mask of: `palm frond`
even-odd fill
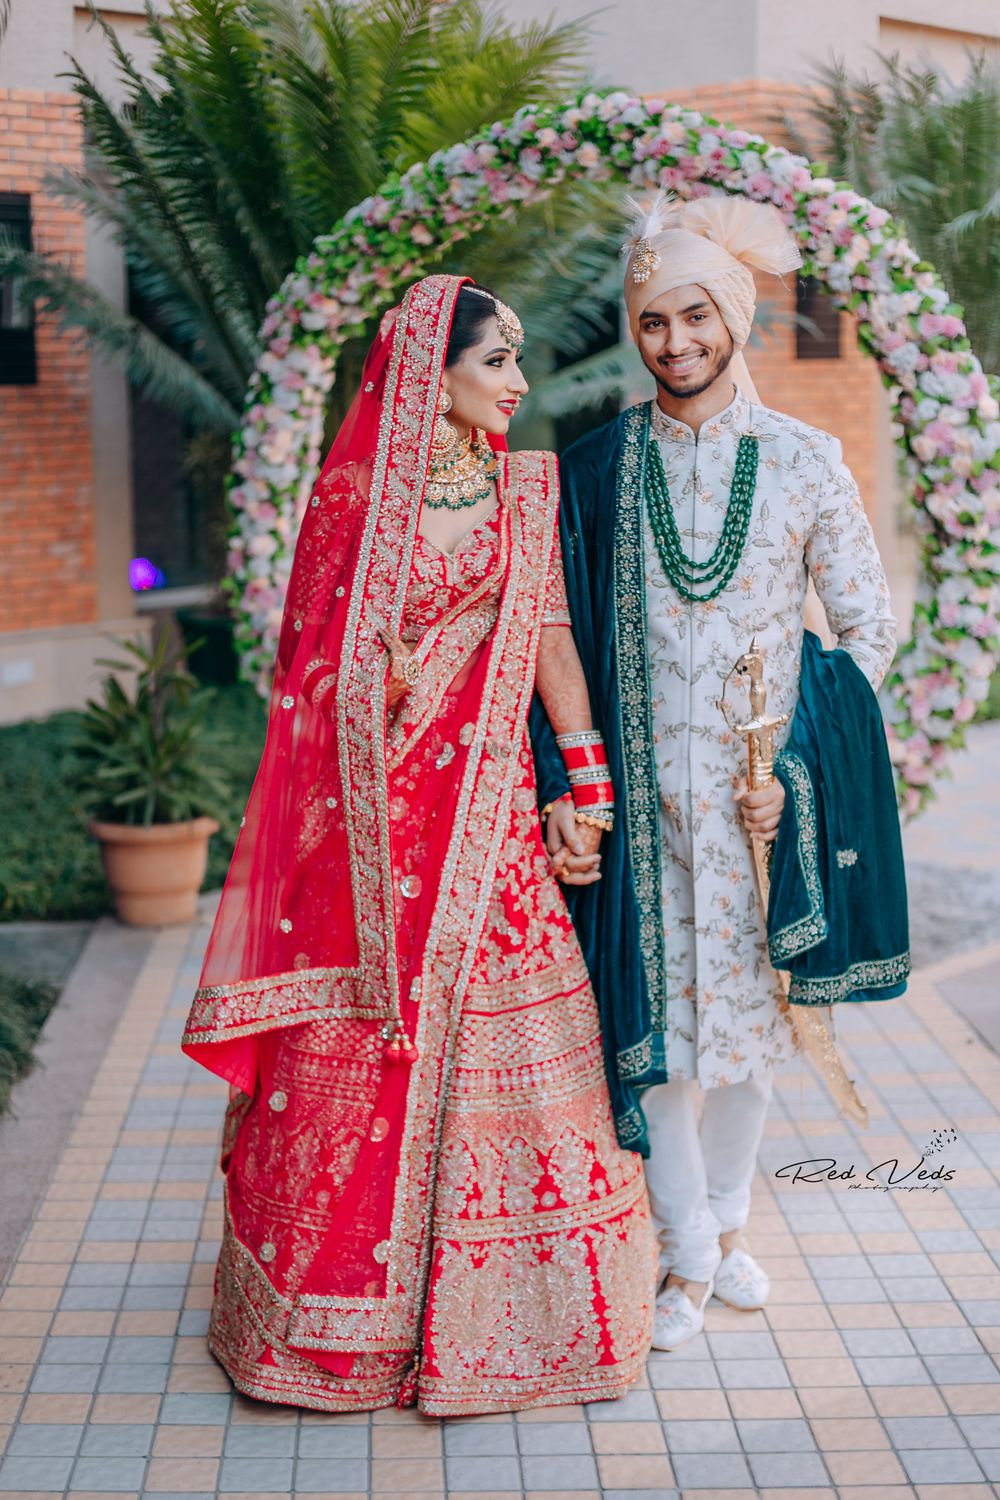
[[[157,306],[159,321],[171,330],[175,345],[198,345],[202,361],[212,370],[212,376],[234,402],[239,402],[245,387],[256,337],[256,326],[238,312],[233,315],[248,349],[247,360],[234,367],[229,343],[220,338],[217,323],[205,320],[198,300],[190,296],[187,279],[168,241],[150,232],[142,216],[129,209],[121,196],[85,176],[65,171],[48,175],[45,181],[46,190],[53,196],[73,204],[108,229],[123,248],[133,274],[134,287]]]
[[[475,0],[456,0],[446,8],[438,8],[439,23],[435,35],[437,69],[418,106],[405,112],[397,165],[403,168],[477,132],[482,126],[510,115],[524,103],[555,102],[580,82],[579,60],[585,31],[582,23],[573,22],[555,26],[534,22],[517,29],[503,21],[498,11],[485,9]]]
[[[253,347],[246,344],[233,320],[222,315],[233,293],[205,248],[210,242],[208,235],[192,233],[171,197],[172,178],[159,170],[155,155],[150,154],[140,128],[104,96],[97,85],[73,59],[70,73],[94,146],[130,211],[145,215],[146,232],[160,235],[175,260],[186,290],[206,323],[213,325],[235,371],[245,370],[248,376],[253,363]],[[113,44],[121,81],[131,88],[130,110],[135,119],[146,120],[157,116],[157,100],[115,37]],[[115,36],[106,22],[102,22],[111,37]]]
[[[49,266],[34,265],[32,286],[52,305],[65,298],[64,319],[122,362],[141,387],[215,432],[233,423],[255,361],[265,303],[316,238],[396,170],[485,128],[526,101],[553,101],[580,85],[581,25],[514,24],[479,0],[175,0],[146,9],[146,32],[155,50],[151,73],[140,71],[112,27],[89,0],[93,21],[105,35],[116,77],[113,96],[74,60],[67,76],[80,102],[88,134],[89,170],[51,179],[48,186],[117,236],[130,269],[131,318]],[[589,349],[595,333],[613,337],[614,261],[593,222],[601,218],[597,195],[585,189],[574,211],[568,199],[522,212],[463,246],[463,268],[518,297],[538,322],[537,343],[549,342],[565,356]]]
[[[239,413],[192,365],[158,339],[146,326],[126,313],[87,282],[76,279],[68,269],[50,257],[0,243],[0,279],[8,275],[17,276],[24,296],[53,311],[64,329],[82,332],[104,355],[118,363],[137,387],[195,421],[221,431],[232,432]]]
[[[825,92],[817,111],[826,135],[822,145],[855,186],[892,210],[921,254],[936,265],[955,300],[963,306],[972,343],[988,369],[1000,369],[1000,252],[995,226],[1000,213],[1000,57],[983,53],[970,56],[965,77],[954,83],[932,68],[904,65],[898,57],[882,58],[884,78],[878,83],[852,77],[841,67],[822,76]]]
[[[248,264],[256,275],[252,291],[255,310],[260,311],[301,247],[294,201],[290,191],[284,145],[276,116],[266,40],[248,17],[244,0],[189,0],[184,9],[171,16],[169,24],[155,18],[148,29],[158,48],[156,67],[178,112],[166,147],[174,158],[179,146],[188,166],[181,180],[188,182],[191,205],[203,222],[206,207],[215,211],[217,238],[229,254],[233,271]]]
[[[552,418],[559,418],[599,405],[609,397],[620,399],[643,382],[645,371],[637,349],[630,343],[621,342],[613,347],[577,361],[573,365],[536,380],[524,402],[526,416],[542,415]]]

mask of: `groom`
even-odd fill
[[[604,844],[601,881],[568,892],[601,1009],[610,1084],[621,1141],[648,1154],[647,1180],[662,1253],[654,1346],[672,1350],[700,1331],[711,1292],[736,1309],[762,1307],[770,1284],[744,1240],[753,1174],[776,1065],[792,1052],[791,1032],[755,883],[751,839],[774,840],[785,804],[781,779],[760,792],[746,789],[744,744],[728,730],[719,708],[724,678],[755,635],[766,654],[770,713],[793,713],[799,696],[807,581],[811,578],[842,650],[835,652],[870,701],[894,655],[895,629],[885,577],[862,502],[835,438],[760,404],[743,360],[757,297],[751,268],[777,274],[799,265],[798,251],[773,207],[716,196],[681,206],[658,204],[631,244],[624,286],[630,329],[655,386],[655,400],[633,407],[573,445],[561,462],[563,548],[571,614],[597,725],[603,729],[621,820]],[[533,723],[541,805],[555,806],[568,790],[562,762],[537,706]],[[570,851],[561,812],[548,818],[547,844],[557,872],[588,869],[593,855]],[[866,963],[867,999],[900,993],[898,969]],[[823,991],[825,998],[851,999],[850,966]],[[886,818],[897,827],[890,779],[879,783]]]

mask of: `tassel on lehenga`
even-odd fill
[[[413,1064],[419,1057],[418,1051],[402,1024],[401,1020],[386,1023],[382,1030],[382,1036],[387,1040],[383,1055],[389,1064]]]

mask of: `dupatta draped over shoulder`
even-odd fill
[[[305,510],[282,622],[266,746],[222,899],[183,1043],[186,1052],[233,1085],[226,1144],[226,1223],[209,1344],[241,1388],[254,1396],[335,1410],[414,1400],[440,1414],[618,1395],[638,1373],[645,1350],[651,1286],[641,1172],[617,1147],[603,1083],[596,1011],[577,943],[541,850],[526,729],[542,621],[562,578],[556,543],[557,482],[551,454],[501,455],[497,522],[478,539],[484,568],[423,621],[415,647],[416,681],[398,708],[388,711],[382,626],[408,635],[420,509],[451,318],[462,279],[435,275],[413,286],[369,353],[358,395]],[[414,1060],[392,1045],[404,1036]]]

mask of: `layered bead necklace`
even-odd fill
[[[711,601],[723,592],[734,576],[746,543],[756,487],[760,443],[755,435],[748,433],[740,435],[729,500],[719,541],[709,558],[703,562],[696,562],[684,549],[674,512],[659,445],[651,429],[647,428],[646,498],[650,524],[660,561],[668,580],[682,598],[691,603]]]

